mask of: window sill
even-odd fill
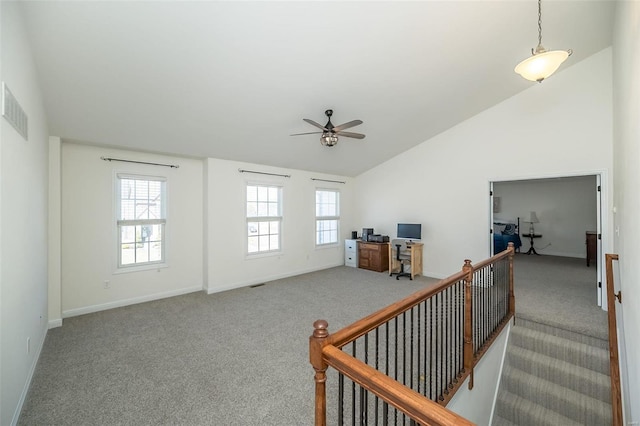
[[[266,252],[246,253],[245,256],[245,260],[259,259],[260,258],[282,256],[284,252],[280,251],[269,251],[271,252]]]
[[[329,249],[336,248],[340,248],[341,246],[341,244],[337,242],[335,243],[331,243],[319,245],[316,245],[315,248],[317,250]]]
[[[120,267],[116,269],[113,273],[114,275],[121,274],[146,271],[153,270],[158,270],[170,267],[166,262],[158,263],[141,265],[137,266],[130,266]]]

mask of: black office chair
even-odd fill
[[[392,247],[395,247],[395,255],[396,259],[400,265],[400,272],[393,272],[389,275],[396,275],[396,280],[399,280],[400,277],[409,277],[411,281],[412,279],[411,271],[407,272],[404,270],[405,265],[411,265],[411,259],[410,254],[407,253],[408,248],[405,240],[400,239],[396,239],[392,240]]]

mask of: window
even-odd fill
[[[281,246],[282,200],[282,191],[280,187],[275,186],[247,184],[247,205],[246,209],[247,227],[247,252],[250,254],[279,251]]]
[[[339,225],[339,191],[335,190],[322,190],[318,189],[316,192],[316,246],[338,243]]]
[[[165,209],[166,198],[165,193],[165,179],[161,177],[152,177],[125,175],[117,174],[117,196],[118,260],[119,267],[126,267],[160,263],[165,261],[165,226],[166,222]]]

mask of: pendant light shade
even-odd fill
[[[571,55],[572,51],[557,50],[553,51],[544,51],[537,53],[537,48],[535,54],[519,63],[515,68],[515,72],[519,74],[527,80],[540,82],[554,73],[567,58]]]
[[[541,7],[541,0],[538,0],[538,44],[536,48],[532,50],[532,56],[522,61],[513,70],[527,80],[541,82],[553,74],[568,57],[572,54],[572,50],[561,50],[547,51],[542,45],[542,30]]]

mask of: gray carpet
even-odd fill
[[[607,313],[597,306],[597,272],[595,266],[587,267],[584,259],[563,257],[517,254],[514,261],[516,308],[516,316],[604,340],[608,339]]]
[[[307,425],[313,424],[313,371],[308,360],[308,340],[315,319],[327,318],[331,330],[336,330],[436,281],[418,276],[414,281],[393,279],[386,274],[345,267],[339,267],[273,282],[254,288],[245,288],[212,295],[197,293],[66,319],[63,326],[49,331],[19,423],[23,425],[155,425],[164,424],[199,425]]]
[[[50,329],[18,425],[153,425],[166,424],[199,425],[309,425],[313,423],[313,372],[308,360],[308,339],[315,319],[328,319],[331,332],[435,282],[427,278],[398,281],[386,274],[345,267],[339,267],[276,281],[254,288],[245,288],[212,295],[197,293],[66,319],[62,328]],[[561,266],[548,256],[532,257],[517,255],[516,260],[516,301],[518,313],[535,321],[548,320],[581,328],[583,321],[599,315],[599,307],[579,307],[589,303],[588,296],[567,295],[567,291],[581,288]],[[571,319],[565,311],[566,303],[580,313],[580,319]],[[578,267],[576,259],[569,259],[568,266]],[[544,272],[547,267],[559,267],[553,272]],[[594,274],[595,269],[583,267]]]

